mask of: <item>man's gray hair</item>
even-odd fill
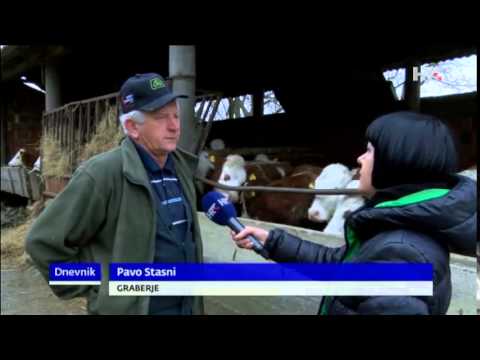
[[[120,123],[124,132],[124,133],[128,135],[128,132],[125,126],[126,120],[130,119],[139,124],[143,124],[145,119],[144,115],[141,111],[135,110],[132,111],[124,114],[120,114],[119,119]]]

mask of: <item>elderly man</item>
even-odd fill
[[[53,262],[101,262],[103,279],[101,286],[50,286],[56,295],[65,299],[86,296],[88,300],[88,313],[93,314],[140,314],[163,315],[203,314],[202,298],[195,297],[174,297],[156,296],[148,297],[128,296],[110,297],[108,293],[108,264],[112,262],[161,263],[202,262],[202,250],[198,219],[196,213],[196,197],[192,174],[198,165],[196,158],[176,148],[180,134],[180,121],[178,117],[176,99],[181,96],[172,93],[162,77],[157,74],[136,74],[125,82],[120,91],[120,99],[123,113],[120,117],[120,122],[127,136],[119,147],[94,157],[79,167],[66,187],[36,220],[27,238],[27,251],[45,278],[48,278],[49,264]]]

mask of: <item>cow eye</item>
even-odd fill
[[[227,174],[225,175],[223,180],[225,181],[229,181],[231,179],[230,175]]]

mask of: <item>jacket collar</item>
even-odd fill
[[[148,175],[134,143],[129,137],[126,137],[121,144],[123,167],[123,171],[124,175],[130,182],[150,188],[150,185]],[[170,160],[174,167],[187,197],[192,202],[195,197],[195,189],[189,185],[199,160],[194,155],[179,149],[178,149],[169,154]]]
[[[121,144],[122,155],[123,165],[123,171],[124,175],[127,179],[133,183],[142,185],[149,186],[149,182],[147,172],[140,157],[132,140],[127,136]]]
[[[452,249],[463,254],[470,254],[474,248],[476,233],[476,184],[470,179],[459,176],[452,176],[449,186],[443,189],[426,189],[388,201],[383,201],[372,206],[367,205],[350,214],[347,219],[346,223],[357,235],[361,240],[365,241],[382,232],[397,229],[407,229],[425,233],[448,245]]]

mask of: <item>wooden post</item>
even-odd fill
[[[413,111],[420,111],[420,93],[421,79],[420,66],[421,64],[417,61],[412,61],[407,63],[406,68],[406,79],[404,89],[404,99],[409,109]]]
[[[192,153],[197,146],[200,135],[200,127],[195,116],[194,110],[196,97],[195,96],[195,81],[196,75],[195,52],[195,46],[170,46],[169,51],[169,71],[172,82],[172,88],[174,92],[178,94],[187,95],[188,99],[178,99],[179,115],[181,122],[181,137],[179,143],[179,147]]]
[[[50,111],[61,106],[61,96],[60,75],[58,69],[58,67],[51,63],[48,63],[45,67],[45,84],[46,90],[45,103],[46,111]]]
[[[256,91],[253,95],[253,102],[252,107],[253,113],[253,117],[257,118],[257,119],[263,116],[264,95],[264,91],[260,91]]]
[[[7,96],[6,85],[5,83],[1,83],[1,93],[2,101],[0,101],[1,110],[0,115],[0,122],[1,126],[0,131],[1,136],[0,143],[1,148],[0,151],[0,166],[3,166],[7,164],[7,128],[8,130],[7,121],[8,121],[7,116],[8,112],[7,107],[9,100],[9,96]]]

